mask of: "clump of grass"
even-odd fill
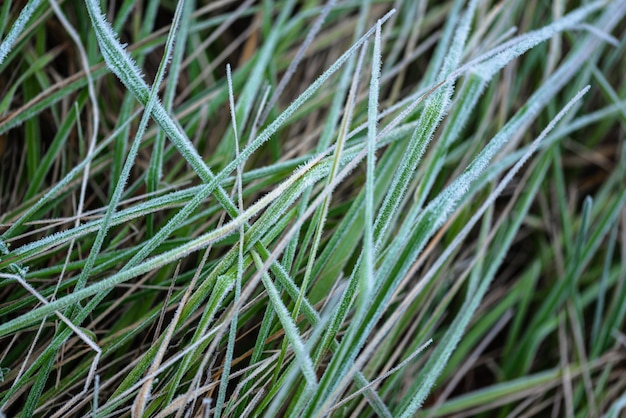
[[[51,2],[50,9],[33,0],[23,5],[8,0],[0,8],[0,70],[3,92],[0,121],[0,416],[430,416],[618,416],[625,404],[624,356],[626,178],[624,53],[624,2],[595,1],[572,9],[557,0],[550,9],[541,1],[399,2],[316,1],[176,2],[125,0],[119,4]]]

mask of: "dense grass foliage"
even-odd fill
[[[0,416],[268,417],[359,416],[407,417],[618,416],[626,406],[626,25],[626,1],[562,1],[221,0],[3,1],[0,8]]]

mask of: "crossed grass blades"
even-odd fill
[[[463,1],[177,1],[66,2],[4,1],[0,7],[0,159],[0,414],[4,416],[294,416],[617,416],[626,405],[624,318],[626,314],[626,196],[624,2]]]

